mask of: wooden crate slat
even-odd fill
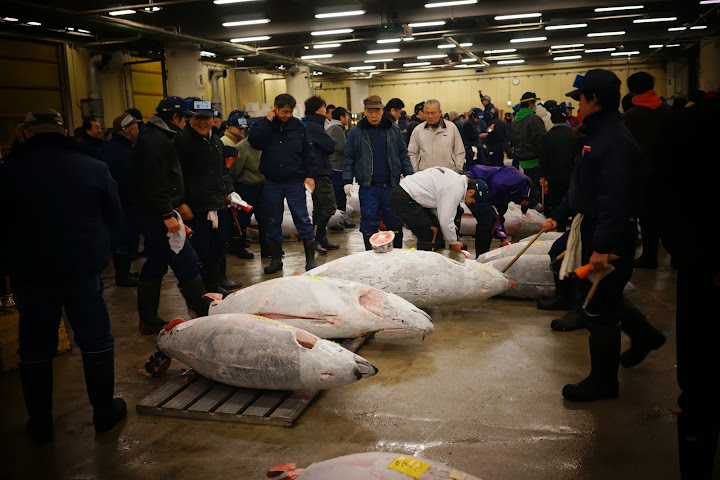
[[[309,406],[313,399],[320,395],[321,391],[310,391],[306,390],[292,392],[273,412],[270,416],[271,418],[291,420],[293,421]]]
[[[216,409],[215,412],[220,413],[224,413],[235,414],[240,413],[246,409],[261,393],[263,391],[257,390],[251,390],[242,388],[238,388],[238,390],[225,402]]]
[[[166,403],[163,408],[179,410],[183,410],[194,403],[210,390],[215,382],[204,377],[201,377],[193,382],[179,394]]]
[[[237,387],[232,386],[220,383],[214,383],[212,389],[196,402],[187,409],[188,411],[199,412],[203,412],[203,414],[214,411],[216,407],[225,402],[235,391]]]
[[[263,417],[267,416],[274,411],[277,406],[281,404],[283,400],[287,397],[288,392],[284,391],[264,391],[242,414],[246,416],[258,416]]]
[[[187,388],[195,377],[193,370],[188,370],[185,374],[175,378],[155,391],[150,395],[146,397],[137,404],[139,406],[159,407]],[[187,382],[184,378],[188,378]]]

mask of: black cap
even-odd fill
[[[573,84],[576,89],[565,95],[579,102],[580,94],[583,90],[607,90],[620,89],[621,83],[619,79],[612,71],[603,69],[594,69],[589,71],[584,75],[577,75]]]
[[[532,101],[536,101],[541,100],[534,92],[525,92],[522,96],[520,102]]]
[[[484,203],[489,193],[488,185],[483,180],[479,179],[473,179],[468,177],[467,182],[468,183],[467,188],[468,190],[472,189],[476,192],[473,196],[478,203]]]
[[[175,96],[169,96],[160,101],[156,109],[157,113],[168,112],[173,112],[182,113],[186,115],[192,115],[192,112],[189,112],[186,110],[184,101],[181,97]]]
[[[225,145],[223,148],[223,158],[234,157],[238,156],[238,151],[236,147]]]
[[[189,97],[184,100],[185,111],[186,110],[190,116],[204,116],[212,118],[215,116],[215,111],[212,110],[211,102],[205,101],[198,97]]]
[[[425,102],[421,102],[417,104],[416,104],[414,108],[414,112],[416,115],[419,111],[424,110]]]

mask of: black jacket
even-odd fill
[[[118,186],[118,193],[124,210],[127,212],[131,204],[130,201],[131,196],[130,191],[132,166],[133,144],[126,138],[116,132],[114,132],[111,140],[105,144],[102,154],[101,160],[108,165],[111,173]]]
[[[185,203],[184,192],[183,173],[173,139],[180,129],[172,125],[168,126],[162,119],[153,114],[149,119],[135,146],[133,153],[131,176],[131,198],[134,206],[149,209],[157,214],[159,219],[164,215],[170,214],[172,210]]]
[[[3,220],[3,233],[0,237],[0,270],[9,271],[12,276],[27,281],[42,281],[49,284],[73,278],[80,278],[101,273],[107,265],[111,247],[110,240],[111,229],[117,227],[122,215],[116,184],[105,164],[83,153],[75,141],[57,133],[42,133],[33,136],[20,148],[5,160],[0,169],[0,214]]]
[[[533,113],[519,121],[514,121],[511,125],[511,143],[519,160],[531,160],[539,157],[541,153],[543,136],[546,132],[544,124],[541,118],[537,115]]]
[[[503,145],[507,139],[507,128],[504,121],[497,117],[493,117],[489,122],[484,132],[487,133],[487,129],[494,125],[492,132],[488,133],[488,135],[485,139],[485,143],[489,145]]]
[[[282,183],[295,182],[301,182],[306,178],[315,176],[317,170],[315,159],[314,150],[307,135],[305,126],[302,121],[294,117],[283,123],[277,117],[272,122],[265,118],[258,120],[253,126],[248,137],[249,142],[253,148],[262,151],[259,170],[269,180]]]
[[[464,122],[461,132],[464,146],[469,147],[474,146],[479,147],[480,144],[479,139],[479,134],[485,132],[485,124],[483,120],[479,119],[477,125],[472,118],[470,118]]]
[[[409,145],[410,138],[412,134],[412,132],[419,124],[424,122],[416,115],[413,115],[410,119],[408,125],[407,131],[405,134],[405,140],[406,146]]]
[[[202,136],[188,124],[176,137],[175,141],[182,168],[185,191],[185,201],[194,212],[200,212],[214,210],[219,210],[225,207],[225,196],[233,191],[232,180],[225,171],[225,163],[223,153],[223,144],[218,136],[211,133],[210,138]]]
[[[548,192],[546,201],[551,208],[555,207],[562,199],[568,191],[572,172],[580,145],[578,139],[571,128],[565,125],[556,125],[543,136],[543,147],[539,162],[540,176],[548,181]]]
[[[331,176],[333,173],[333,168],[330,159],[330,155],[335,153],[336,140],[325,131],[325,121],[328,119],[323,115],[313,113],[305,116],[303,122],[306,128],[306,131],[313,146],[317,168],[314,177],[323,176]]]
[[[104,140],[95,138],[83,133],[79,143],[81,151],[90,156],[99,160],[101,160],[103,149],[105,144]]]

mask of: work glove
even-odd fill
[[[248,212],[253,208],[239,196],[236,192],[232,192],[226,197],[226,201],[232,208],[236,208],[241,209]]]
[[[212,211],[208,211],[207,218],[207,220],[211,222],[213,230],[218,228],[219,221],[218,217],[217,210],[210,210]]]
[[[352,189],[352,185],[350,184],[345,184],[343,188],[346,196],[349,197],[351,196]]]

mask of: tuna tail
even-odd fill
[[[270,469],[266,474],[267,477],[276,479],[277,480],[295,480],[303,473],[304,469],[297,469],[295,463],[285,463],[276,466]]]
[[[356,367],[354,370],[354,374],[358,380],[364,378],[370,377],[378,373],[378,369],[373,365],[362,357],[355,355]]]

